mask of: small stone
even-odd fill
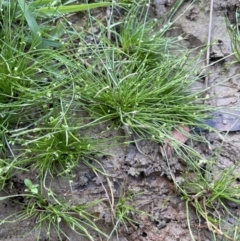
[[[225,126],[227,124],[227,120],[223,120],[222,122]]]

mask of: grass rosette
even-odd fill
[[[80,160],[86,162],[90,159],[92,155],[100,152],[100,146],[99,142],[86,137],[80,135],[79,131],[76,127],[72,126],[65,126],[60,124],[53,127],[49,127],[48,130],[39,128],[38,131],[29,132],[28,136],[32,138],[23,140],[21,140],[22,145],[21,145],[20,149],[23,149],[23,154],[21,158],[22,162],[26,165],[31,165],[38,170],[40,176],[42,177],[47,170],[52,174],[54,173],[60,175],[64,174],[67,175],[71,174],[72,169],[77,166]],[[55,119],[55,121],[59,121],[59,119]]]
[[[119,25],[119,33],[113,31],[113,35],[116,40],[117,49],[115,51],[120,53],[120,56],[122,53],[122,58],[130,58],[134,61],[144,62],[146,66],[150,69],[156,67],[157,63],[166,60],[166,53],[168,56],[169,47],[173,50],[179,41],[177,39],[169,38],[164,37],[165,32],[170,28],[170,24],[162,26],[161,30],[158,30],[159,21],[155,19],[150,19],[146,13],[147,10],[145,8],[135,7],[130,10],[127,15]]]
[[[167,140],[172,141],[172,145],[177,148],[183,144],[172,136],[172,131],[182,126],[208,128],[204,123],[204,119],[208,117],[207,113],[213,109],[212,107],[202,104],[204,99],[203,94],[205,90],[193,90],[192,84],[200,78],[200,75],[196,75],[200,56],[190,57],[191,51],[181,47],[179,39],[167,37],[164,34],[170,26],[162,26],[161,30],[156,30],[157,23],[148,18],[146,9],[141,6],[132,9],[121,21],[108,26],[106,33],[110,31],[113,42],[102,38],[101,41],[101,49],[92,48],[91,58],[87,59],[91,64],[83,64],[79,66],[80,72],[76,78],[77,94],[79,97],[80,104],[90,115],[94,119],[94,123],[112,121],[117,128],[124,128],[127,134],[134,134],[137,138],[150,139],[154,140],[163,144]],[[84,55],[78,54],[81,59],[87,58]],[[111,26],[120,25],[114,30]],[[138,12],[137,18],[132,17]]]
[[[196,126],[203,126],[202,121],[207,117],[206,111],[210,108],[204,105],[198,104],[201,98],[197,95],[201,93],[196,92],[191,93],[189,89],[194,81],[198,78],[193,76],[193,69],[186,65],[186,56],[176,59],[175,57],[166,55],[166,59],[158,63],[155,68],[149,70],[143,62],[138,65],[133,60],[125,61],[115,61],[109,57],[104,65],[104,71],[97,74],[87,71],[81,76],[82,82],[85,80],[85,85],[82,85],[81,98],[85,102],[84,109],[88,111],[94,118],[100,121],[113,121],[117,127],[126,127],[131,132],[142,138],[150,138],[162,143],[167,138],[171,138],[171,131],[179,125]],[[91,78],[91,82],[87,81]]]

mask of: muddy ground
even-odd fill
[[[134,194],[143,193],[134,197],[134,204],[140,209],[152,215],[156,220],[145,215],[135,213],[131,216],[137,223],[128,225],[128,231],[122,226],[119,231],[119,236],[112,236],[111,240],[130,241],[192,241],[188,229],[185,203],[176,192],[167,164],[162,155],[158,144],[145,141],[140,141],[137,148],[135,144],[124,146],[120,144],[116,147],[108,150],[110,154],[98,159],[103,165],[106,172],[110,174],[108,180],[103,176],[95,173],[87,167],[81,164],[74,174],[70,189],[68,181],[59,177],[49,184],[56,194],[67,199],[71,203],[84,203],[104,197],[106,201],[96,207],[94,213],[103,219],[99,224],[108,234],[112,229],[112,221],[108,203],[113,201],[109,195],[109,189],[113,190],[116,202],[119,195],[127,194],[129,189]],[[210,104],[218,106],[239,106],[240,84],[238,75],[240,72],[238,63],[231,64],[235,57],[224,58],[232,54],[231,41],[226,27],[225,16],[229,18],[232,23],[234,22],[236,8],[240,3],[236,0],[215,0],[213,11],[212,42],[214,41],[210,53],[210,64],[222,58],[226,59],[211,66],[209,70],[211,74],[209,80],[209,85],[214,86],[208,94],[217,96]],[[190,48],[206,45],[208,34],[210,10],[210,4],[208,0],[197,0],[192,6],[190,1],[186,1],[177,12],[175,24],[175,28],[170,34],[175,35],[184,34],[187,38],[184,43]],[[218,163],[213,167],[217,170],[221,170],[236,164],[240,156],[240,136],[238,131],[233,131],[222,137],[214,133],[206,133],[206,137],[209,141],[209,146],[196,144],[196,148],[204,156],[212,155],[217,149],[218,157]],[[0,228],[0,241],[31,241],[36,240],[36,233],[32,229],[35,225],[34,220],[28,220],[13,224],[3,224]],[[212,233],[208,230],[206,223],[196,215],[194,209],[190,209],[190,223],[196,241],[213,241]],[[175,1],[171,0],[154,0],[152,6],[152,14],[158,18],[167,12]],[[11,201],[0,202],[0,219],[18,210],[17,206]],[[14,177],[11,193],[22,193],[24,190],[23,179],[29,177],[29,173]],[[184,171],[184,164],[176,159],[170,163],[171,170],[178,179],[181,175]],[[71,241],[87,240],[78,236],[63,226]],[[75,18],[75,24],[80,27],[84,14],[77,14]],[[240,218],[240,206],[235,205],[233,208],[236,215]],[[33,183],[38,174],[31,171],[31,179]],[[105,137],[116,135],[112,132],[104,132]],[[97,135],[101,130],[92,130],[92,135]],[[43,232],[40,240],[48,240]],[[95,241],[104,240],[96,234]],[[51,240],[59,240],[53,233]],[[231,219],[226,218],[226,222],[231,226]],[[199,81],[198,85],[204,87],[204,83]],[[219,235],[218,240],[224,240]],[[102,130],[106,129],[103,125]]]

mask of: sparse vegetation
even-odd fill
[[[85,205],[78,204],[72,205],[66,201],[61,200],[49,189],[45,185],[43,182],[43,190],[39,190],[39,184],[33,184],[30,179],[25,179],[24,182],[27,188],[26,190],[26,194],[22,194],[0,198],[2,200],[9,198],[20,196],[21,197],[25,196],[25,201],[21,211],[10,216],[0,222],[0,223],[12,223],[16,222],[20,220],[31,219],[35,219],[36,226],[34,228],[38,233],[38,238],[40,238],[41,232],[46,231],[47,237],[50,238],[51,236],[51,232],[56,232],[60,240],[64,237],[69,238],[64,232],[61,227],[63,223],[67,225],[72,231],[80,234],[85,236],[89,238],[89,240],[94,241],[94,239],[91,234],[91,231],[94,230],[106,238],[109,237],[101,231],[95,224],[93,220],[96,218],[91,212],[90,209],[98,203],[89,203]],[[42,193],[45,188],[46,196]],[[99,203],[102,200],[98,200]],[[19,202],[18,205],[22,205]]]
[[[202,174],[202,170],[193,159],[200,156],[190,145],[174,137],[173,131],[177,131],[190,140],[200,140],[199,136],[189,131],[194,128],[210,129],[204,122],[214,107],[203,104],[206,98],[202,97],[205,90],[194,90],[191,85],[202,76],[203,71],[198,69],[199,56],[191,57],[191,52],[181,45],[181,38],[166,37],[165,34],[170,26],[169,20],[163,24],[148,17],[149,2],[143,1],[138,6],[135,1],[121,1],[123,7],[127,5],[125,16],[117,20],[111,18],[107,24],[102,20],[94,19],[88,11],[89,22],[92,28],[94,23],[100,30],[100,35],[93,34],[83,29],[81,33],[77,32],[65,18],[64,14],[108,6],[111,10],[116,3],[103,2],[77,5],[72,1],[61,3],[61,1],[11,1],[3,0],[0,5],[2,12],[0,19],[0,104],[1,144],[0,167],[0,189],[5,196],[0,197],[0,201],[11,199],[19,206],[20,211],[0,220],[0,224],[16,222],[27,219],[35,219],[39,240],[41,232],[45,232],[51,240],[51,232],[56,232],[59,239],[69,238],[62,228],[63,223],[71,230],[92,240],[92,230],[107,240],[117,233],[120,224],[124,226],[138,223],[130,217],[132,213],[147,214],[132,204],[134,196],[142,194],[127,194],[117,198],[117,202],[110,208],[113,222],[110,234],[105,233],[96,223],[101,217],[94,215],[94,207],[106,199],[99,199],[87,204],[75,204],[56,194],[46,184],[46,175],[52,180],[57,176],[63,176],[70,182],[76,166],[84,164],[92,168],[94,175],[98,172],[107,176],[112,176],[96,166],[102,167],[96,156],[106,154],[104,150],[115,144],[113,139],[97,138],[90,132],[107,123],[109,129],[116,130],[124,129],[126,137],[131,138],[120,143],[125,145],[140,139],[155,141],[162,147],[167,157],[170,153],[166,149],[166,144],[178,158],[183,160],[194,175],[193,181],[190,174],[181,185],[175,184],[187,207],[192,204],[200,216],[206,220],[209,229],[228,239],[230,234],[226,234],[219,228],[221,219],[213,213],[219,206],[230,215],[224,200],[239,203],[239,186],[234,186],[234,167],[220,173],[216,179]],[[35,171],[36,183],[28,178],[24,178],[25,192],[10,194],[6,189],[12,186],[12,177],[22,172],[30,172]],[[173,15],[182,2],[178,0],[169,16]],[[207,141],[201,136],[201,141]],[[186,131],[181,127],[188,127]],[[22,198],[21,202],[16,200]]]
[[[239,195],[240,187],[236,180],[237,176],[235,172],[237,165],[215,173],[209,170],[213,170],[214,165],[213,161],[206,160],[207,165],[207,169],[203,175],[199,168],[193,168],[196,170],[186,173],[184,176],[184,182],[178,187],[183,197],[186,201],[187,209],[188,211],[190,204],[194,207],[198,215],[202,217],[206,222],[208,228],[212,231],[214,235],[214,239],[217,240],[217,234],[223,237],[227,240],[238,240],[239,238],[238,232],[239,228],[239,218],[235,216],[234,211],[229,209],[228,205],[229,201],[232,205],[236,204],[240,204]],[[233,224],[230,228],[225,220],[223,219],[227,217],[231,218]],[[189,223],[189,228],[191,231],[191,226]],[[195,240],[193,236],[192,235],[192,240]]]

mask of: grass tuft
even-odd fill
[[[161,143],[167,139],[171,139],[171,131],[180,125],[192,127],[208,127],[201,123],[208,117],[207,113],[212,107],[201,104],[202,98],[202,92],[191,91],[191,85],[199,78],[193,75],[193,66],[187,66],[187,62],[188,53],[182,57],[176,58],[168,53],[162,54],[163,58],[154,68],[150,69],[142,62],[135,58],[127,60],[115,60],[114,52],[106,51],[104,58],[106,60],[102,65],[103,69],[96,74],[86,69],[80,76],[79,84],[81,87],[81,100],[85,103],[83,107],[93,118],[102,121],[113,121],[117,127],[124,127],[129,133],[133,133],[142,138],[152,139]]]
[[[0,221],[0,224],[5,223],[12,223],[23,220],[28,219],[34,219],[36,224],[34,228],[38,233],[38,241],[40,238],[40,234],[44,231],[49,239],[54,229],[57,234],[60,241],[64,238],[70,239],[69,238],[62,228],[63,222],[70,229],[74,232],[80,235],[88,238],[89,240],[94,241],[91,231],[95,231],[99,234],[108,239],[108,236],[97,227],[93,220],[98,218],[91,214],[91,209],[98,204],[101,200],[97,202],[85,204],[80,204],[72,205],[66,201],[60,201],[54,193],[48,188],[44,185],[44,192],[39,189],[37,184],[33,184],[30,179],[25,179],[24,182],[27,188],[26,190],[26,194],[22,194],[7,196],[0,198],[0,200],[4,200],[8,198],[24,197],[24,204],[21,211],[9,216],[3,220]],[[47,191],[47,199],[43,193]]]
[[[219,235],[223,237],[227,240],[236,240],[232,238],[234,235],[234,231],[229,229],[229,225],[227,220],[230,218],[234,224],[235,228],[239,229],[239,219],[235,215],[233,210],[231,210],[231,204],[234,205],[235,204],[239,205],[240,203],[239,196],[240,198],[240,186],[236,181],[237,177],[235,172],[237,165],[218,172],[216,173],[212,173],[206,170],[204,175],[201,169],[194,167],[192,173],[186,173],[184,178],[184,182],[179,186],[179,190],[182,196],[186,201],[187,209],[188,211],[188,204],[194,207],[198,215],[202,217],[206,222],[209,230],[212,231],[214,236]],[[213,169],[209,166],[210,170]],[[208,165],[211,165],[210,161]],[[189,226],[190,230],[192,228]]]

